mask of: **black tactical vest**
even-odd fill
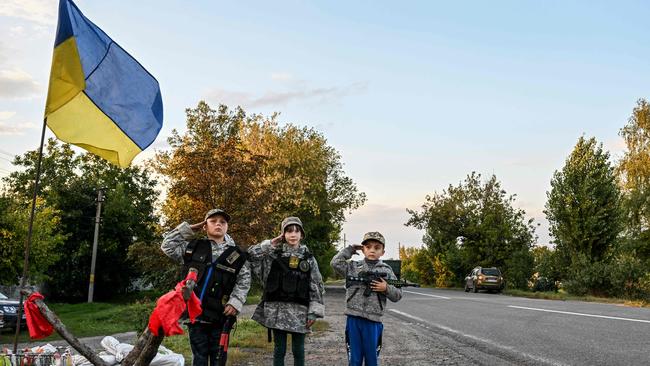
[[[308,250],[302,258],[292,257],[282,257],[282,248],[275,251],[276,257],[273,261],[266,281],[263,301],[293,302],[308,306],[310,301],[310,296],[311,266],[308,260],[314,256]]]
[[[188,245],[184,254],[183,274],[187,273],[191,267],[198,269],[197,284],[194,289],[195,294],[201,299],[202,313],[198,319],[211,322],[218,322],[222,320],[225,305],[228,301],[236,283],[237,276],[247,259],[247,253],[236,246],[228,246],[222,254],[213,263],[212,256],[212,245],[210,239],[192,240]]]

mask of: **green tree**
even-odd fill
[[[556,171],[551,181],[551,189],[547,194],[547,200],[544,211],[550,223],[550,232],[553,237],[560,265],[566,269],[568,265],[583,265],[587,262],[599,262],[607,259],[622,229],[620,194],[616,181],[614,170],[609,161],[609,155],[594,138],[586,139],[581,136],[561,171]],[[577,273],[574,269],[564,276]]]
[[[515,196],[508,196],[494,174],[487,181],[482,182],[481,175],[474,172],[466,177],[465,181],[456,186],[451,185],[444,191],[427,197],[420,211],[407,210],[412,216],[406,224],[426,231],[423,240],[428,249],[432,259],[439,255],[438,260],[456,275],[456,283],[460,283],[468,271],[475,266],[498,266],[508,275],[528,277],[532,272],[524,273],[520,270],[510,273],[514,268],[515,262],[509,261],[514,253],[518,253],[519,257],[526,255],[536,239],[534,221],[525,217],[525,211],[514,207]],[[517,279],[514,283],[523,283],[524,280]]]
[[[46,284],[52,298],[72,301],[85,299],[87,293],[91,259],[97,188],[106,187],[106,198],[103,208],[98,250],[95,283],[95,298],[101,300],[124,294],[139,275],[137,268],[127,257],[128,248],[136,241],[153,242],[157,221],[154,210],[157,194],[154,189],[156,183],[147,171],[135,166],[124,169],[119,168],[92,154],[75,154],[67,144],[61,144],[51,138],[44,150],[40,194],[44,205],[60,212],[59,229],[67,238],[51,255],[59,257],[50,267],[51,273],[57,273],[46,280]],[[31,193],[37,156],[36,151],[30,151],[15,159],[14,164],[25,169],[12,173],[6,180],[7,194],[25,202]]]
[[[29,215],[31,206],[29,201],[20,202],[3,193],[0,197],[0,284],[13,285],[18,284],[23,273],[25,243],[26,243]],[[52,207],[45,206],[43,200],[38,200],[35,213],[30,253],[29,277],[31,283],[40,283],[51,278],[50,266],[54,264],[60,257],[60,249],[66,238],[59,230],[60,218],[61,213]]]
[[[650,104],[644,99],[639,99],[627,124],[619,132],[620,136],[625,140],[627,149],[617,168],[617,172],[619,177],[624,198],[624,205],[626,218],[625,223],[625,229],[627,238],[625,252],[633,252],[644,260],[650,260]]]

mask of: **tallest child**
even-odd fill
[[[198,280],[194,291],[201,301],[202,313],[195,323],[188,324],[190,343],[193,355],[193,366],[217,365],[217,354],[221,332],[226,316],[235,316],[240,312],[245,301],[251,284],[251,274],[247,259],[247,254],[239,248],[227,233],[230,216],[220,208],[207,211],[204,221],[191,225],[185,221],[165,235],[161,248],[165,254],[175,260],[183,263],[183,277],[191,267],[198,269]],[[206,237],[199,239],[193,239],[199,230],[205,230]]]

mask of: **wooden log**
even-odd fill
[[[164,334],[161,328],[158,332],[159,336],[155,336],[147,327],[140,336],[133,348],[120,364],[123,366],[145,366],[149,365],[157,353],[158,349],[164,338]],[[183,299],[187,302],[190,298],[196,284],[193,280],[188,280],[182,290]],[[196,269],[190,268],[189,272],[199,273]]]
[[[61,337],[67,341],[70,345],[95,366],[109,366],[97,355],[96,355],[92,349],[80,341],[71,333],[67,329],[55,313],[49,309],[49,308],[40,298],[34,301],[40,311],[46,319],[53,327]],[[20,292],[27,298],[35,292],[31,289],[23,288]]]

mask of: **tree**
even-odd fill
[[[613,167],[609,164],[609,153],[602,150],[602,144],[598,144],[594,138],[586,139],[581,136],[561,171],[556,171],[551,181],[551,189],[547,194],[547,200],[544,211],[550,223],[550,232],[553,237],[560,260],[565,265],[578,262],[578,255],[583,256],[579,262],[589,261],[594,262],[606,260],[611,252],[622,226],[621,216],[620,193],[617,185]]]
[[[440,194],[436,193],[426,197],[426,202],[421,206],[421,211],[407,210],[412,216],[406,224],[425,231],[424,242],[432,259],[439,255],[437,260],[455,274],[457,283],[460,283],[468,271],[475,266],[496,266],[501,268],[507,276],[529,276],[532,272],[532,265],[529,273],[516,272],[508,273],[515,263],[509,260],[513,253],[521,252],[525,255],[535,241],[533,219],[526,219],[524,210],[514,208],[515,196],[507,196],[494,174],[483,184],[480,174],[473,172],[458,186],[450,186]],[[515,283],[523,283],[519,280]]]
[[[345,213],[357,208],[365,202],[365,194],[359,193],[353,181],[344,174],[339,153],[328,144],[323,135],[314,130],[289,124],[279,128],[276,113],[268,117],[261,115],[248,115],[239,107],[233,110],[221,104],[216,111],[203,101],[192,109],[187,109],[187,129],[182,135],[174,129],[169,141],[171,149],[157,154],[154,160],[155,170],[164,177],[168,192],[163,208],[166,228],[170,228],[182,221],[200,221],[207,210],[214,207],[222,207],[234,217],[228,231],[239,244],[245,247],[266,238],[277,236],[282,218],[288,216],[299,216],[305,224],[306,242],[318,261],[322,274],[326,277],[330,271],[329,262],[335,251],[333,243],[337,241]]]
[[[26,241],[30,208],[30,201],[20,202],[3,193],[0,197],[0,283],[10,285],[20,283],[20,278],[23,274],[24,256],[24,250]],[[59,258],[61,252],[60,248],[67,237],[59,231],[60,212],[53,208],[45,206],[43,200],[38,200],[35,213],[30,254],[29,277],[32,283],[40,283],[45,280],[51,279],[49,269]]]
[[[98,250],[95,281],[95,299],[107,299],[125,293],[139,274],[137,269],[126,254],[130,246],[137,241],[149,242],[154,240],[157,222],[154,210],[157,194],[154,189],[156,183],[147,171],[134,166],[125,169],[119,168],[94,155],[85,153],[77,156],[69,146],[50,138],[44,150],[40,194],[44,205],[60,213],[59,231],[65,235],[65,240],[52,255],[58,258],[50,267],[56,275],[47,279],[46,284],[52,298],[74,301],[84,299],[87,292],[90,269],[97,188],[105,187],[107,193],[103,208]],[[37,156],[36,151],[30,151],[15,159],[14,165],[25,167],[23,171],[14,172],[5,180],[7,194],[18,200],[26,201],[31,194]]]
[[[639,99],[627,124],[619,132],[620,136],[625,140],[627,149],[617,168],[617,172],[620,179],[626,218],[625,223],[625,230],[627,234],[627,252],[633,251],[644,260],[650,260],[650,104],[644,99]]]

